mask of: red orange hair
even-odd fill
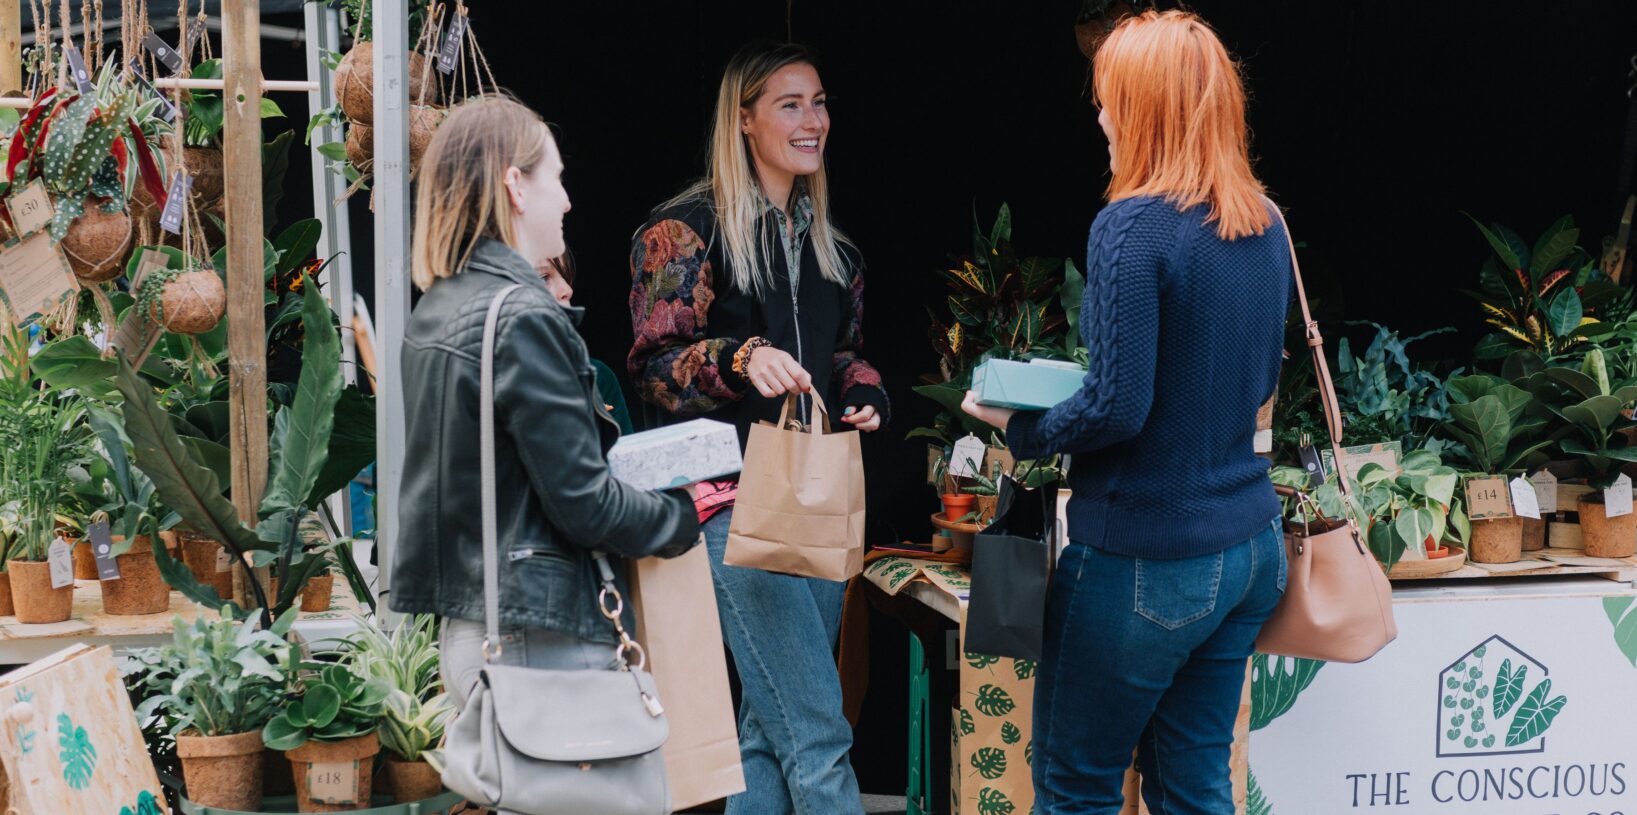
[[[1238,67],[1212,29],[1194,14],[1179,11],[1149,12],[1123,20],[1099,47],[1094,60],[1094,97],[1109,114],[1115,133],[1115,169],[1106,193],[1109,201],[1144,195],[1160,196],[1181,208],[1204,204],[1210,206],[1207,223],[1215,223],[1218,236],[1230,240],[1262,232],[1272,223],[1262,185],[1251,168],[1245,112],[1245,95]]]

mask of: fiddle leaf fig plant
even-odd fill
[[[1607,489],[1618,479],[1622,462],[1637,462],[1637,449],[1619,431],[1637,424],[1626,415],[1637,403],[1637,385],[1611,380],[1602,349],[1593,348],[1578,367],[1558,366],[1546,368],[1529,376],[1528,385],[1534,397],[1562,422],[1555,435],[1560,437],[1559,448],[1565,453],[1583,460],[1589,471],[1589,485],[1597,489]]]
[[[1451,419],[1444,429],[1465,447],[1467,462],[1478,471],[1488,474],[1500,474],[1529,469],[1545,463],[1545,450],[1552,446],[1554,440],[1543,437],[1547,421],[1527,414],[1533,399],[1528,392],[1497,377],[1481,374],[1452,378],[1448,384]]]

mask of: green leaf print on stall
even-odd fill
[[[974,769],[986,779],[995,780],[1005,775],[1008,763],[1004,750],[993,747],[983,747],[976,750],[969,760]]]
[[[1510,659],[1503,661],[1496,678],[1492,699],[1493,711],[1497,718],[1506,715],[1522,696],[1522,691],[1528,669],[1528,665],[1521,665],[1513,672]],[[1451,707],[1451,697],[1445,696],[1446,707]]]
[[[1245,815],[1272,815],[1272,806],[1261,789],[1253,771],[1248,773],[1248,785]]]
[[[1613,633],[1616,644],[1629,662],[1637,667],[1637,598],[1630,595],[1604,597],[1602,601],[1604,610],[1614,627]]]
[[[148,791],[142,791],[139,795],[135,811],[128,805],[121,808],[119,815],[163,815],[163,811],[160,807],[154,794]]]
[[[1252,657],[1251,674],[1251,731],[1261,729],[1291,709],[1299,696],[1312,682],[1325,663],[1320,661],[1269,655],[1257,653]]]
[[[1008,745],[1014,745],[1021,740],[1022,736],[1021,732],[1017,726],[1008,720],[1003,725],[1001,729],[1001,737],[1004,743]]]
[[[1551,692],[1551,679],[1545,679],[1536,687],[1519,707],[1507,734],[1506,741],[1508,748],[1524,744],[1545,732],[1566,704],[1566,697],[1560,695],[1548,702],[1546,698]]]
[[[1015,709],[1016,705],[1011,696],[1004,689],[992,684],[984,684],[979,688],[974,705],[980,713],[992,717],[998,717],[1007,715]]]
[[[89,786],[94,770],[97,757],[97,752],[84,727],[76,727],[69,716],[65,713],[58,716],[59,732],[60,759],[64,766],[64,779],[72,789],[80,790]]]
[[[1016,810],[1016,806],[1003,792],[985,786],[980,792],[978,802],[978,809],[979,815],[1012,815]]]

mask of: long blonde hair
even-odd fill
[[[1100,46],[1094,59],[1094,92],[1097,102],[1107,110],[1115,131],[1116,166],[1106,194],[1109,200],[1155,194],[1182,208],[1208,203],[1208,222],[1216,223],[1218,236],[1229,240],[1263,232],[1272,223],[1263,186],[1253,173],[1249,155],[1245,95],[1238,67],[1210,27],[1194,14],[1179,11],[1149,12],[1122,21]]]
[[[516,246],[513,212],[504,180],[508,168],[515,167],[529,175],[546,156],[551,133],[537,112],[506,96],[488,96],[467,101],[454,108],[438,128],[419,166],[412,253],[412,281],[423,292],[439,279],[453,276],[465,268],[480,238],[491,238]]]
[[[758,295],[770,281],[772,273],[762,259],[774,257],[765,230],[758,237],[758,222],[762,215],[765,197],[758,180],[746,136],[741,131],[741,110],[759,99],[773,73],[791,64],[815,65],[811,51],[798,44],[767,45],[759,44],[743,48],[728,63],[721,80],[713,121],[707,174],[663,206],[670,207],[709,199],[713,202],[717,225],[735,288]],[[826,170],[822,164],[816,173],[798,178],[813,204],[809,234],[823,279],[849,286],[851,278],[840,246],[853,246],[850,240],[831,224]]]

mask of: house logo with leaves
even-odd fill
[[[1553,684],[1546,666],[1497,634],[1477,645],[1441,671],[1438,678],[1439,710],[1436,754],[1439,758],[1508,755],[1545,752],[1547,732],[1568,701],[1564,695],[1553,695]]]

